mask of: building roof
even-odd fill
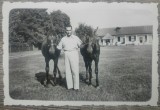
[[[113,36],[112,36],[108,33],[101,39],[113,39]]]
[[[152,32],[153,26],[133,26],[129,27],[122,27],[108,28],[102,28],[97,30],[97,35],[100,36],[104,36],[108,33],[113,36],[116,35],[125,35],[140,34],[152,34]]]

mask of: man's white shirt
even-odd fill
[[[74,35],[69,36],[71,37],[64,36],[59,43],[57,47],[57,48],[61,50],[62,49],[65,51],[70,51],[77,50],[80,46],[82,43],[83,42],[79,39],[80,38]]]

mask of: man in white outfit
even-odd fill
[[[79,88],[79,57],[78,48],[81,46],[82,42],[79,38],[79,37],[76,36],[72,34],[72,27],[70,26],[71,27],[66,27],[66,33],[67,35],[62,38],[57,47],[57,48],[61,50],[62,49],[64,50],[65,58],[65,70],[66,76],[67,88],[70,89],[78,90]]]

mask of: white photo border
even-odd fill
[[[158,3],[149,3],[149,4],[154,6],[153,8],[155,17],[154,20],[155,21],[153,25],[153,33],[152,52],[152,91],[151,98],[149,101],[143,102],[136,102],[124,101],[126,102],[118,101],[49,101],[43,100],[45,101],[35,100],[15,100],[10,97],[9,92],[9,51],[8,47],[9,43],[9,14],[12,9],[31,8],[36,9],[34,8],[39,8],[39,9],[43,8],[47,8],[47,4],[52,4],[52,2],[36,2],[38,3],[30,2],[23,2],[25,3],[19,2],[3,2],[2,11],[3,19],[2,23],[3,37],[3,43],[4,41],[3,48],[3,65],[4,75],[3,79],[4,85],[4,105],[26,105],[43,106],[41,105],[48,106],[52,105],[61,106],[69,105],[72,106],[93,105],[107,105],[111,106],[122,105],[146,105],[157,106],[158,98],[158,84],[159,80],[158,69],[158,40],[159,42],[158,35],[158,30],[157,32],[158,26],[158,6],[157,8]],[[122,4],[130,4],[126,2],[127,3],[119,3]],[[139,3],[130,3],[133,4],[141,4]],[[64,5],[66,4],[64,1]],[[148,3],[144,3],[142,4],[146,4]]]

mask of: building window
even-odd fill
[[[118,42],[120,42],[120,37],[118,37]]]
[[[141,37],[139,37],[140,43],[144,42],[143,41],[143,38]]]
[[[134,41],[136,41],[136,36],[134,36]]]
[[[147,35],[145,35],[145,42],[147,42]]]
[[[131,41],[131,36],[129,36],[129,41]]]
[[[134,36],[131,36],[131,41],[134,42],[135,40]]]

